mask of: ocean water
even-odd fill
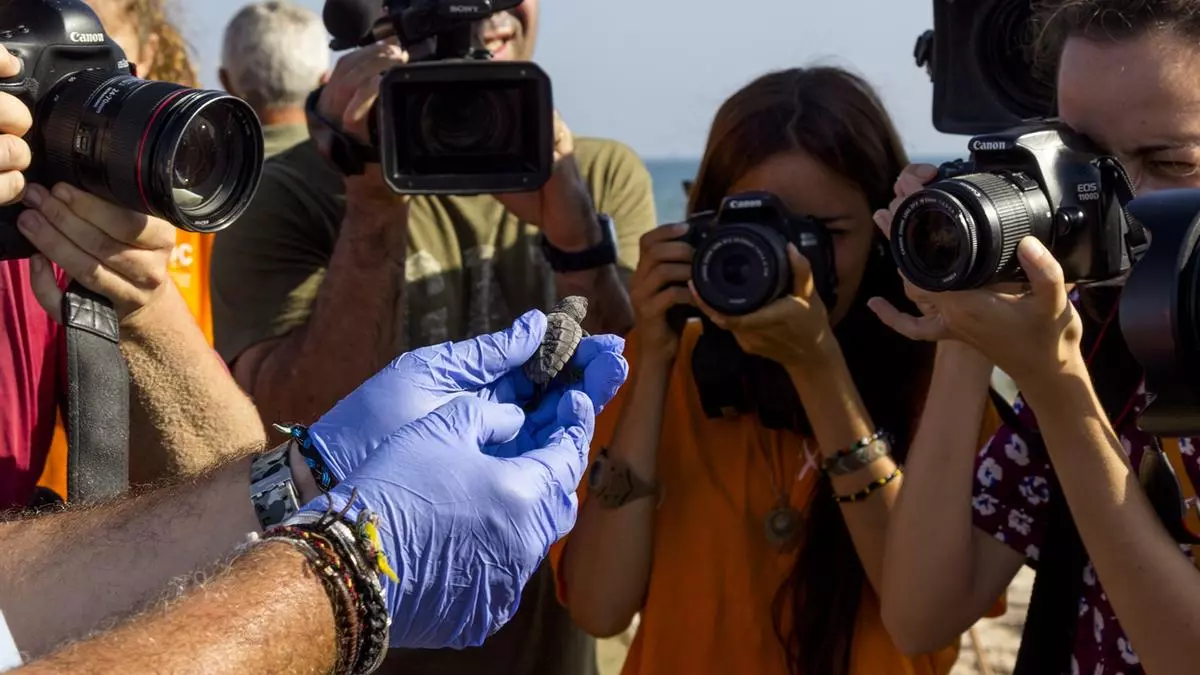
[[[644,159],[652,178],[657,213],[660,224],[679,222],[684,220],[687,200],[683,185],[683,181],[694,179],[700,160],[696,159]],[[952,158],[939,156],[915,155],[913,161],[938,164]]]

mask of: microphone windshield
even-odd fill
[[[323,10],[323,19],[326,29],[338,42],[356,44],[372,30],[375,20],[380,13],[379,0],[326,0]]]

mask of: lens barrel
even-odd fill
[[[39,107],[36,142],[42,150],[36,175],[49,183],[66,182],[132,210],[163,218],[181,229],[205,233],[219,231],[233,222],[247,208],[258,186],[264,158],[263,135],[257,116],[246,102],[222,92],[201,90],[99,70],[88,70],[64,79]]]
[[[1034,180],[1023,174],[1005,172],[968,174],[940,181],[906,199],[897,210],[893,221],[891,246],[898,268],[915,286],[935,292],[975,288],[1010,279],[1020,272],[1015,260],[1016,247],[1025,236],[1034,235],[1048,244],[1052,216],[1047,197]]]
[[[780,296],[791,282],[790,266],[787,256],[787,244],[782,235],[771,228],[750,223],[731,223],[718,226],[695,253],[693,260],[693,282],[701,299],[718,312],[729,315],[742,315],[754,312]]]

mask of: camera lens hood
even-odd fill
[[[1200,188],[1158,191],[1132,200],[1127,207],[1128,213],[1147,227],[1151,236],[1150,245],[1141,259],[1135,262],[1121,295],[1119,311],[1120,328],[1130,351],[1144,369],[1147,390],[1153,394],[1153,401],[1140,417],[1139,426],[1145,431],[1164,438],[1200,435],[1200,398],[1197,394],[1200,371],[1197,367],[1200,354],[1200,258],[1197,254],[1197,245],[1200,240]]]

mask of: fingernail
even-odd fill
[[[75,192],[72,187],[65,183],[59,183],[54,186],[51,192],[56,198],[65,203],[70,203],[74,196]]]
[[[26,205],[37,209],[43,202],[44,196],[41,192],[42,189],[40,185],[30,184],[25,187],[23,200]]]
[[[45,264],[45,260],[41,255],[35,254],[30,257],[29,262],[31,272],[37,274],[42,272]]]
[[[18,226],[30,232],[36,232],[44,226],[46,222],[39,212],[30,210],[24,212],[18,217],[17,222]]]
[[[1031,261],[1037,260],[1047,253],[1045,246],[1035,237],[1031,236],[1027,236],[1019,243],[1020,252],[1025,258]]]

